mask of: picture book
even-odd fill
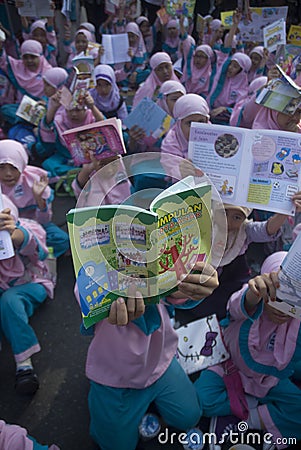
[[[197,14],[196,25],[196,29],[198,33],[208,34],[210,30],[210,24],[213,19],[214,18],[210,15],[206,15],[204,18],[201,14]]]
[[[116,118],[111,118],[105,120],[82,126],[68,130],[62,133],[64,139],[72,157],[76,165],[86,164],[91,162],[91,151],[97,160],[124,154],[126,151],[123,139],[121,120]]]
[[[275,61],[277,65],[279,65],[285,74],[289,76],[294,80],[295,78],[294,71],[295,73],[294,66],[294,61],[299,57],[301,48],[299,46],[291,44],[287,44],[285,45],[278,45],[276,50],[275,57]]]
[[[15,253],[11,237],[9,232],[5,230],[1,230],[3,231],[0,231],[0,260],[1,260],[7,259],[12,257],[16,254]],[[2,197],[1,186],[0,187],[0,212],[2,212],[4,208],[3,203]]]
[[[88,90],[94,86],[92,78],[92,74],[88,71],[89,72],[80,72],[79,67],[73,66],[69,73],[67,80],[64,86],[61,89],[60,102],[67,110],[70,106],[70,104],[75,103],[81,104]]]
[[[278,64],[277,66],[279,73],[279,78],[272,79],[260,92],[256,98],[256,103],[271,109],[288,114],[293,115],[300,106],[301,102],[301,87],[296,84],[292,78],[287,75],[281,68]]]
[[[192,123],[189,140],[188,157],[193,163],[207,175],[219,193],[223,202],[231,204],[291,215],[295,215],[295,208],[291,198],[301,188],[301,141],[298,133],[288,132],[278,130],[254,129],[255,130],[227,126],[196,123]]]
[[[221,330],[216,316],[214,313],[213,315],[196,320],[178,328],[176,330],[178,337],[178,345],[176,353],[176,357],[184,370],[188,375],[204,369],[210,366],[221,363],[230,358],[229,354],[225,347],[222,337]]]
[[[250,13],[247,18],[243,17],[239,24],[239,32],[238,37],[241,41],[246,42],[255,42],[259,44],[264,42],[263,35],[263,29],[267,26],[278,20],[282,19],[286,21],[288,10],[288,6],[278,6],[276,7],[250,8]],[[221,12],[221,18],[222,22],[225,27],[230,28],[232,24],[233,11],[228,11],[224,12]]]
[[[123,121],[123,123],[129,130],[132,126],[136,125],[143,129],[144,129],[146,135],[143,141],[148,145],[152,145],[166,133],[174,123],[174,119],[169,115],[160,107],[153,101],[148,98],[144,98],[129,114]]]
[[[54,11],[52,7],[51,6],[51,1],[49,0],[23,0],[23,6],[17,9],[20,15],[20,16],[31,17],[35,18],[40,17],[38,18],[47,17],[53,17],[54,13]]]
[[[126,297],[129,284],[135,282],[146,303],[158,303],[161,296],[165,296],[175,291],[181,276],[190,273],[197,261],[210,259],[211,241],[211,184],[193,184],[193,177],[188,177],[179,183],[179,191],[175,184],[172,190],[166,190],[154,199],[149,210],[129,205],[107,205],[83,208],[76,208],[68,212],[67,221],[70,238],[72,255],[84,324],[87,328],[107,316],[111,303],[120,296]]]
[[[197,0],[166,0],[165,3],[165,7],[168,14],[173,17],[179,17],[182,15],[193,18],[194,14],[194,9],[196,1]]]
[[[281,20],[276,21],[269,25],[263,28],[263,34],[264,46],[269,52],[273,52],[276,51],[278,45],[285,45],[286,43],[286,23],[283,19],[279,19]]]
[[[77,76],[84,74],[89,74],[91,78],[92,77],[94,70],[94,58],[90,55],[86,55],[82,54],[78,55],[72,59],[72,62],[73,66],[77,68]]]
[[[104,53],[101,57],[101,64],[109,64],[122,63],[131,61],[129,54],[128,56],[129,46],[128,33],[121,33],[119,34],[111,34],[113,35],[105,34],[102,35],[102,45],[104,48]]]
[[[34,125],[37,126],[42,118],[46,112],[46,105],[39,102],[26,95],[24,95],[20,103],[16,112],[17,116]]]
[[[269,301],[269,304],[275,308],[291,316],[301,320],[301,274],[300,270],[301,264],[301,233],[299,233],[293,243],[283,261],[278,275],[280,286],[276,292],[276,302]]]
[[[287,42],[294,45],[299,46],[299,50],[300,52],[301,40],[301,26],[293,25],[291,25],[287,36]]]
[[[156,14],[158,17],[161,24],[162,25],[166,25],[171,18],[171,17],[167,12],[165,7],[161,7],[156,13]]]

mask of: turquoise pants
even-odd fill
[[[301,413],[301,389],[288,379],[282,379],[275,387],[271,388],[267,395],[263,398],[258,399],[259,405],[266,405],[273,422],[283,436],[287,438],[294,437],[301,439],[300,421]],[[196,381],[195,385],[200,404],[203,411],[204,416],[210,417],[232,415],[230,404],[225,384],[221,376],[210,370],[204,370]]]
[[[161,416],[167,424],[180,430],[188,430],[197,424],[201,416],[201,412],[193,384],[174,358],[165,373],[152,385],[143,389],[130,389],[114,388],[98,384],[91,381],[89,394],[90,426],[90,433],[92,437],[102,450],[135,450],[139,437],[138,428],[143,416],[147,411],[151,403],[155,403]]]
[[[55,224],[51,222],[42,225],[46,232],[46,242],[48,247],[53,247],[55,257],[58,257],[64,254],[70,247],[69,235],[63,230]]]
[[[47,292],[43,285],[36,283],[28,283],[21,285],[12,287],[0,293],[0,331],[6,337],[12,348],[16,361],[21,361],[29,357],[37,351],[38,341],[33,329],[29,324],[29,319],[40,304],[42,304],[47,297]]]

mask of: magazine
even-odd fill
[[[291,316],[301,320],[301,274],[300,270],[301,264],[301,233],[299,233],[289,250],[281,265],[280,271],[278,276],[280,285],[276,292],[277,300],[273,302],[269,300],[269,304],[279,310]]]
[[[20,103],[16,112],[17,116],[34,125],[37,126],[42,118],[46,112],[46,108],[45,104],[41,104],[41,102],[37,101],[26,95],[24,95]]]
[[[151,146],[167,132],[174,123],[174,119],[169,115],[160,107],[153,101],[148,98],[144,98],[130,113],[123,121],[123,123],[129,130],[132,126],[136,125],[143,129],[144,129],[146,135],[144,141],[147,145]]]
[[[169,15],[173,17],[178,17],[178,18],[182,15],[193,18],[194,16],[194,11],[196,0],[166,0],[165,5],[166,10]]]
[[[294,80],[296,76],[295,75],[296,71],[294,65],[295,61],[299,58],[301,47],[296,45],[290,44],[284,45],[278,45],[275,55],[275,62],[281,67],[285,74],[289,76]]]
[[[12,257],[16,254],[15,253],[11,237],[9,232],[5,230],[1,230],[3,231],[0,231],[0,260],[2,260],[7,259]],[[0,212],[2,212],[4,208],[3,204],[1,186],[0,187]]]
[[[101,57],[101,64],[111,64],[129,62],[132,60],[128,54],[129,48],[129,42],[127,33],[121,33],[119,34],[111,34],[113,35],[103,34],[102,37],[102,45],[104,48],[104,53]]]
[[[287,42],[294,45],[299,46],[299,50],[300,52],[301,40],[301,26],[293,25],[291,25],[289,30],[287,38]]]
[[[285,45],[286,43],[286,23],[283,19],[279,19],[281,20],[276,21],[269,25],[263,28],[263,34],[264,46],[269,52],[273,52],[277,50],[277,46],[280,45]]]
[[[62,133],[68,149],[76,165],[86,164],[91,162],[91,151],[95,158],[99,160],[119,155],[126,154],[126,150],[123,139],[121,119],[111,118],[105,120],[82,126],[68,130]]]
[[[171,190],[167,189],[153,200],[149,210],[129,205],[109,205],[71,209],[66,216],[70,238],[72,255],[84,324],[87,327],[107,317],[111,302],[120,296],[126,296],[128,287],[134,280],[146,303],[158,303],[161,296],[165,296],[175,291],[181,275],[189,274],[196,262],[210,259],[211,239],[211,185],[203,183],[199,185],[193,183],[194,177],[188,177],[178,183],[179,189],[174,184]]]
[[[294,216],[295,208],[291,198],[301,188],[301,147],[300,134],[276,130],[255,130],[227,126],[197,123],[192,123],[188,151],[188,158],[208,176],[220,195],[223,202],[235,205],[244,206],[261,210],[281,213]]]
[[[296,84],[281,68],[279,65],[275,65],[278,69],[279,73],[279,78],[273,79],[262,89],[256,98],[256,103],[271,109],[287,114],[293,115],[300,106],[301,102],[301,87]]]
[[[248,20],[242,19],[239,24],[239,32],[238,39],[244,42],[262,43],[264,42],[263,35],[263,28],[269,25],[278,20],[283,19],[286,21],[288,10],[287,6],[276,7],[250,8],[250,17]],[[227,11],[225,12],[221,12],[221,18],[222,22],[225,27],[230,28],[232,24],[233,11]]]
[[[204,369],[210,366],[221,363],[230,358],[223,342],[221,331],[216,315],[215,314],[189,323],[176,329],[176,332],[178,336],[178,345],[176,353],[176,357],[184,370],[188,375]]]
[[[21,16],[38,18],[47,17],[53,17],[54,13],[54,9],[51,6],[51,1],[49,0],[23,0],[24,5],[22,7],[18,8],[19,15]]]

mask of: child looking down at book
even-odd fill
[[[0,141],[0,183],[3,191],[18,208],[20,216],[26,218],[35,220],[42,225],[47,234],[47,246],[53,247],[55,257],[62,255],[69,249],[69,241],[68,234],[51,221],[52,215],[52,209],[51,204],[53,200],[53,196],[52,191],[48,185],[47,172],[39,167],[28,165],[28,156],[22,144],[16,141],[7,139]]]
[[[301,359],[301,340],[300,321],[281,312],[268,303],[268,300],[275,301],[279,285],[278,272],[286,252],[276,252],[268,257],[261,266],[261,274],[252,279],[239,291],[234,293],[229,300],[227,318],[223,323],[223,333],[225,343],[231,356],[231,360],[221,365],[213,366],[209,369],[202,371],[195,385],[204,415],[208,417],[233,415],[237,416],[236,424],[239,420],[245,420],[251,429],[261,429],[271,434],[271,442],[275,442],[278,449],[286,448],[288,442],[285,438],[292,438],[301,439],[299,420],[301,409],[301,390],[290,380],[295,368]],[[231,367],[232,377],[240,377],[241,387],[233,389],[234,378],[231,385],[231,374],[226,375],[227,368]]]
[[[40,351],[40,345],[33,329],[29,323],[29,319],[40,304],[46,300],[47,296],[53,299],[53,286],[45,259],[48,255],[46,244],[45,230],[35,221],[26,219],[19,219],[17,207],[11,202],[7,196],[3,195],[3,204],[4,208],[0,213],[0,230],[9,232],[16,254],[10,258],[0,260],[0,330],[11,345],[16,364],[16,374],[15,387],[17,392],[21,394],[34,394],[40,385],[31,361],[31,356]],[[5,153],[9,154],[8,148]]]

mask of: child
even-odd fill
[[[70,152],[66,146],[62,133],[67,130],[105,119],[103,115],[96,106],[93,99],[87,91],[82,103],[72,101],[68,109],[62,106],[62,109],[58,98],[53,102],[49,106],[47,113],[54,118],[52,123],[50,122],[51,126],[54,126],[56,135],[55,148],[55,152],[50,157],[43,161],[42,167],[49,172],[50,177],[54,177],[61,176],[67,173],[70,169],[74,167]]]
[[[40,351],[40,346],[34,331],[29,323],[29,319],[40,304],[46,300],[47,296],[53,298],[53,286],[45,259],[47,255],[45,232],[41,226],[33,220],[19,219],[17,207],[3,194],[3,202],[4,208],[0,213],[0,230],[6,230],[10,234],[15,251],[15,256],[0,261],[0,297],[1,334],[5,336],[12,348],[16,364],[16,374],[15,387],[18,394],[34,394],[39,386],[38,378],[32,366],[31,356]]]
[[[97,60],[99,55],[98,56],[99,51],[96,47],[89,50],[88,47],[89,42],[93,42],[93,37],[89,31],[83,28],[76,31],[75,35],[74,46],[70,39],[70,31],[67,27],[65,30],[65,36],[64,47],[65,51],[69,54],[67,62],[65,68],[69,69],[73,66],[72,59],[81,54],[85,55],[85,56],[89,55],[95,60]]]
[[[29,436],[26,429],[17,425],[9,424],[0,419],[0,446],[1,450],[16,450],[14,449],[23,450],[59,450],[59,447],[53,444],[51,446],[39,444],[33,437]]]
[[[53,199],[53,195],[51,190],[48,185],[47,173],[42,169],[38,167],[28,165],[28,156],[23,146],[19,142],[12,140],[2,140],[0,143],[0,181],[3,193],[7,195],[14,204],[18,207],[20,216],[26,218],[35,220],[43,226],[47,234],[47,246],[53,247],[55,257],[62,255],[69,249],[69,239],[67,233],[51,222],[52,214],[51,204]]]
[[[166,35],[162,43],[162,51],[166,52],[170,57],[173,64],[179,57],[178,50],[179,50],[180,40],[180,30],[179,21],[176,19],[172,19],[168,21],[168,22],[165,26],[165,31]]]
[[[10,81],[15,89],[16,95],[14,104],[4,105],[1,108],[1,112],[5,120],[12,124],[16,123],[16,117],[15,113],[24,94],[28,95],[35,100],[41,100],[44,92],[43,76],[46,71],[52,67],[47,61],[43,55],[43,50],[41,45],[38,41],[32,40],[27,40],[22,43],[21,48],[21,59],[17,59],[6,55],[3,49],[3,42],[0,40],[0,67],[8,76]]]
[[[116,83],[116,77],[113,69],[108,65],[102,64],[96,66],[94,70],[94,76],[96,83],[96,87],[90,90],[90,93],[94,101],[97,108],[104,114],[107,119],[113,117],[123,119],[128,116],[127,107],[124,100],[120,94],[119,88]]]
[[[193,93],[201,95],[205,98],[208,94],[210,89],[211,83],[212,66],[215,59],[215,55],[211,47],[205,44],[196,47],[193,52],[191,47],[186,50],[187,38],[183,44],[184,57],[185,61],[182,81],[186,88],[188,93]]]
[[[163,301],[158,305],[146,306],[143,315],[143,306],[137,303],[142,300],[141,294],[137,293],[128,297],[127,304],[122,297],[113,303],[110,312],[111,318],[97,323],[94,328],[94,336],[89,347],[86,365],[86,374],[90,381],[89,403],[90,419],[90,433],[94,441],[104,450],[118,449],[123,450],[135,450],[139,437],[139,423],[153,401],[166,424],[185,431],[196,425],[200,417],[200,411],[191,382],[175,358],[178,337],[172,327],[168,313]],[[202,274],[190,274],[178,286],[179,290],[171,300],[174,304],[182,303],[177,297],[190,297],[192,305],[205,295],[210,294],[217,284],[216,274],[210,266],[204,267],[204,263],[197,263],[196,267]],[[128,307],[128,314],[124,311],[124,319],[120,321],[119,309]],[[116,319],[112,320],[114,310]]]
[[[252,62],[251,69],[249,70],[248,77],[249,84],[250,83],[255,79],[264,75],[267,73],[266,62],[268,58],[269,54],[268,50],[266,49],[262,46],[255,46],[249,53]]]
[[[219,72],[215,75],[215,80],[209,93],[207,99],[207,101],[210,107],[210,118],[213,123],[228,125],[232,110],[235,105],[241,98],[245,98],[247,96],[248,88],[248,80],[247,75],[251,65],[251,59],[244,53],[237,52],[221,66]]]
[[[151,72],[147,78],[145,82],[137,91],[134,97],[133,102],[133,108],[145,97],[156,100],[157,95],[161,85],[168,80],[172,80],[179,81],[173,70],[172,62],[169,55],[164,52],[157,52],[150,58],[150,62]]]
[[[224,339],[232,359],[222,365],[214,366],[202,372],[195,385],[204,415],[208,417],[229,415],[233,414],[246,421],[249,427],[253,429],[262,429],[271,434],[271,442],[275,442],[278,449],[285,448],[289,438],[301,439],[300,425],[301,403],[301,390],[289,379],[294,372],[294,368],[301,358],[301,340],[300,321],[284,314],[266,303],[270,300],[275,301],[279,284],[277,273],[286,252],[278,252],[269,256],[263,263],[260,275],[252,279],[239,291],[233,294],[228,303],[228,320],[224,322]],[[231,365],[233,377],[240,377],[241,388],[231,389],[231,374],[227,377],[225,372]],[[245,407],[240,412],[237,407],[240,403]]]
[[[173,117],[173,111],[176,100],[186,94],[186,90],[184,86],[179,81],[169,80],[163,83],[160,88],[158,96],[157,104],[167,113]]]

